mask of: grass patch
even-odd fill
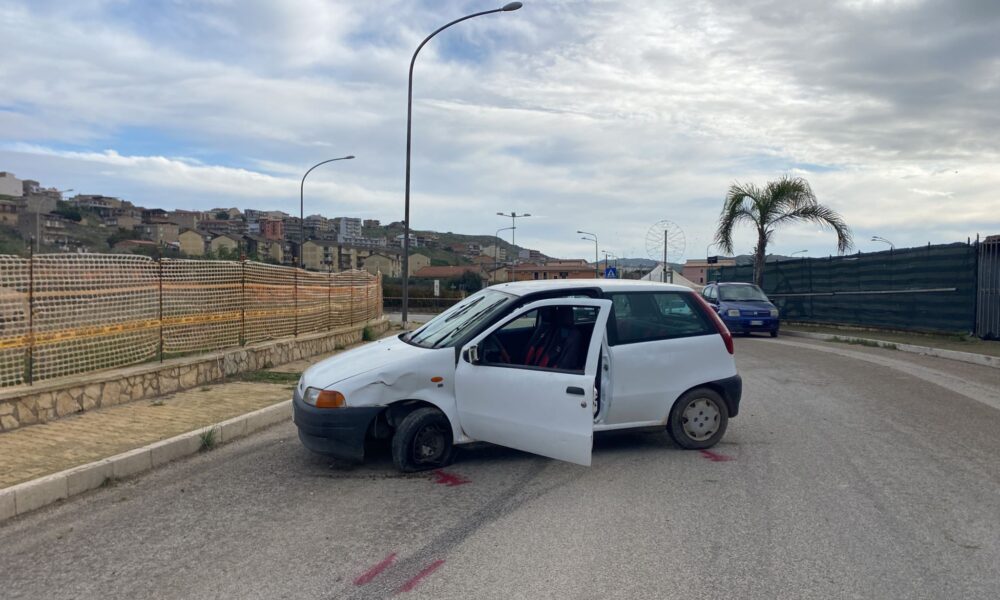
[[[365,326],[362,333],[362,340],[367,342],[377,340],[377,335],[373,329],[369,326]]]
[[[200,433],[200,443],[199,452],[206,452],[212,450],[217,445],[218,441],[216,435],[216,429],[213,428]]]
[[[278,384],[297,383],[301,376],[301,372],[284,372],[268,371],[255,371],[242,374],[236,377],[236,380],[241,381],[257,383],[269,383]]]
[[[99,487],[102,488],[110,488],[116,486],[120,481],[120,479],[116,477],[105,477],[101,483]]]
[[[848,344],[887,349],[898,350],[898,346],[893,343],[885,343],[868,339],[833,336],[829,341]]]

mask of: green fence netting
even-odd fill
[[[808,258],[766,263],[763,288],[781,312],[782,318],[796,321],[863,326],[930,332],[971,332],[975,330],[976,304],[976,245],[958,243],[825,258]],[[709,280],[751,282],[753,275],[752,264],[713,269],[709,274]]]

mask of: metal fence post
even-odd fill
[[[158,350],[159,362],[163,363],[164,355],[164,334],[163,311],[163,257],[159,256],[157,260],[158,266],[158,325],[159,335]]]
[[[298,303],[298,266],[293,266],[294,271],[293,272],[294,277],[293,284],[294,315],[293,337],[297,337],[298,333],[298,318],[299,314]]]
[[[332,310],[332,260],[327,260],[328,270],[328,306],[327,317],[328,331],[333,329]]]
[[[26,355],[26,370],[25,375],[28,385],[33,385],[34,339],[34,264],[35,260],[34,251],[34,238],[31,238],[31,242],[29,245],[29,274],[28,297],[28,331]]]
[[[975,246],[971,246],[971,239],[968,244],[972,251],[972,271],[973,275],[972,284],[972,292],[973,296],[972,309],[972,335],[976,335],[978,331],[978,321],[979,283],[979,277],[978,232]]]
[[[241,266],[241,300],[240,305],[241,309],[240,328],[240,346],[245,346],[246,342],[246,266],[246,258],[241,256],[240,264]]]

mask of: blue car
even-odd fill
[[[767,332],[772,337],[778,337],[780,321],[778,309],[772,304],[764,293],[758,286],[747,283],[711,283],[702,290],[702,295],[707,302],[714,307],[730,331],[734,333],[742,333],[748,335],[754,332]]]

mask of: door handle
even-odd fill
[[[571,387],[567,387],[566,392],[567,394],[578,395],[582,396],[586,394],[585,393],[583,388],[574,386],[569,386]]]

